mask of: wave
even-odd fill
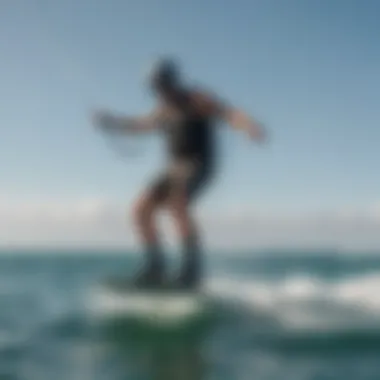
[[[308,352],[312,350],[362,350],[367,349],[380,351],[380,275],[380,271],[333,280],[325,279],[305,274],[301,275],[293,274],[283,279],[242,278],[238,276],[221,275],[210,279],[206,284],[207,292],[224,306],[230,319],[223,325],[222,334],[227,334],[228,342],[234,342],[238,345],[244,345],[282,349],[286,351]],[[0,294],[0,351],[11,350],[14,356],[14,350],[23,349],[33,341],[77,339],[86,339],[93,334],[87,318],[88,312],[85,301],[88,293],[82,288],[66,289],[58,289],[41,282],[35,284],[29,283],[27,290],[24,282],[3,281]]]
[[[240,322],[245,321],[241,328],[243,335],[252,337],[256,342],[261,344],[268,343],[286,347],[300,347],[304,349],[309,346],[314,348],[331,347],[360,348],[368,347],[380,349],[380,288],[380,272],[348,279],[330,282],[308,276],[293,276],[281,281],[245,280],[237,278],[214,278],[207,284],[208,292],[217,298],[232,312],[240,317]]]

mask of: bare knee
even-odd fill
[[[142,227],[151,221],[156,207],[155,206],[154,201],[153,203],[148,197],[144,196],[137,200],[133,208],[133,218],[134,222],[138,227]]]
[[[191,217],[189,208],[186,201],[182,199],[173,199],[170,203],[169,207],[169,211],[174,222],[179,231],[182,236],[188,236],[192,232],[194,228],[193,221]]]

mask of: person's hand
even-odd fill
[[[104,110],[97,110],[92,113],[92,121],[95,126],[104,129],[110,129],[114,127],[116,123],[116,117],[109,112]]]
[[[250,138],[258,143],[264,144],[263,143],[267,142],[268,138],[268,134],[265,128],[260,124],[255,124],[249,131],[249,136]]]

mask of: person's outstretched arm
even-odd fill
[[[198,103],[206,112],[210,113],[223,120],[235,129],[243,131],[247,133],[249,137],[259,142],[265,140],[266,136],[265,130],[260,123],[243,111],[235,107],[229,105],[219,100],[215,97],[201,93],[197,93],[196,98]]]
[[[249,137],[256,141],[261,142],[266,139],[266,133],[264,129],[261,124],[243,111],[234,107],[222,106],[221,111],[221,115],[224,120],[235,129],[245,131],[249,136]]]
[[[145,116],[132,117],[122,116],[113,114],[108,111],[97,111],[93,113],[92,118],[95,125],[105,131],[113,132],[114,131],[125,133],[136,134],[154,131],[161,126],[163,121],[161,109],[158,109]]]

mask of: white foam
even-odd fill
[[[355,304],[365,309],[380,313],[380,274],[374,273],[375,274],[368,275],[364,277],[349,281],[345,281],[335,286],[333,295],[337,300],[341,300],[348,303]]]
[[[261,312],[274,319],[281,325],[287,328],[296,329],[330,330],[335,329],[363,329],[380,328],[380,272],[369,275],[348,279],[336,282],[329,282],[306,276],[294,276],[278,282],[267,282],[256,280],[245,280],[221,277],[211,280],[208,284],[209,291],[220,298],[234,304],[239,303],[244,309],[257,314]]]

